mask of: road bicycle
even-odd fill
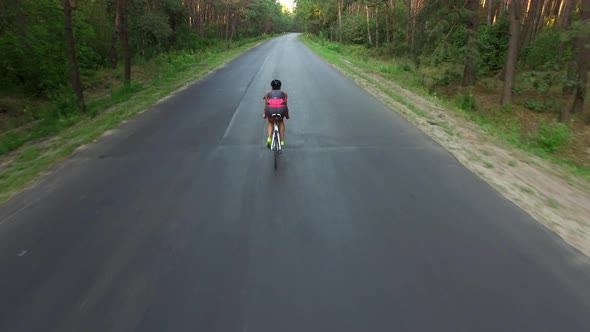
[[[279,157],[282,151],[282,148],[280,138],[280,134],[278,126],[278,122],[282,120],[282,116],[279,114],[271,114],[271,116],[274,120],[274,126],[272,134],[271,146],[270,147],[271,151],[273,151],[274,155],[274,169],[276,170],[278,169],[278,165]]]

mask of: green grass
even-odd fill
[[[508,165],[512,167],[516,167],[518,163],[517,162],[516,160],[510,160],[508,164]]]
[[[558,201],[552,198],[548,198],[545,203],[546,203],[546,205],[554,209],[559,209],[561,205],[560,204]]]
[[[247,42],[235,48],[226,50],[222,47],[217,47],[206,52],[192,54],[179,52],[158,59],[158,72],[156,76],[142,84],[114,87],[108,96],[87,100],[88,114],[73,113],[55,117],[40,118],[27,130],[13,130],[1,137],[0,155],[13,151],[17,154],[0,173],[0,203],[4,202],[35,180],[51,166],[69,156],[75,149],[100,137],[104,132],[117,126],[123,121],[133,117],[159,100],[189,83],[203,76],[224,63],[254,46],[268,36]],[[51,144],[47,144],[43,147],[32,145],[16,150],[29,142],[52,137]]]
[[[521,192],[529,194],[534,194],[535,192],[532,188],[525,186],[519,185],[517,184],[516,186]]]
[[[26,148],[16,157],[15,161],[20,162],[28,162],[34,160],[39,157],[40,153],[40,149],[38,147],[34,146],[30,146]]]
[[[477,162],[483,162],[482,157],[480,155],[474,154],[470,154],[470,160]]]
[[[484,161],[484,166],[487,168],[492,169],[490,168],[494,168],[494,165],[491,163],[486,161],[485,163]]]
[[[570,172],[580,177],[585,179],[590,180],[590,170],[589,168],[579,167],[575,165],[574,165],[567,161],[550,155],[551,156],[545,156],[545,159],[546,158],[554,163],[558,164]],[[586,189],[590,189],[587,185],[583,184],[581,185]]]
[[[37,114],[38,118],[33,120],[31,124],[31,128],[14,128],[6,131],[0,138],[0,155],[2,155],[15,150],[28,142],[44,138],[53,135],[79,121],[85,116],[78,113],[72,114],[67,114],[55,116],[51,114],[51,110],[43,110]]]
[[[455,135],[455,131],[448,123],[444,121],[439,121],[441,122],[437,122],[438,126],[440,126],[448,135],[453,136]]]

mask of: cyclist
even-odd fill
[[[278,122],[281,145],[285,145],[284,139],[285,129],[284,118],[289,119],[289,115],[287,103],[288,95],[287,93],[281,90],[282,82],[277,79],[271,80],[271,89],[264,95],[265,104],[263,118],[268,119],[267,128],[268,136],[266,142],[267,147],[270,148],[271,142],[271,135],[273,130],[274,118],[270,116],[273,114],[280,114],[281,118]]]

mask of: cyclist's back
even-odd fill
[[[282,85],[281,81],[276,79],[271,82],[271,87],[272,89],[265,94],[265,105],[263,117],[268,119],[267,129],[268,135],[266,144],[269,148],[271,140],[270,137],[272,130],[272,126],[275,120],[272,116],[274,114],[280,114],[280,120],[278,118],[282,146],[284,143],[284,135],[285,127],[283,118],[289,119],[288,106],[288,94],[280,89]]]

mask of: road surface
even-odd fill
[[[448,152],[307,49],[293,33],[268,42],[240,56],[211,75],[158,104],[61,164],[39,184],[0,207],[0,331],[237,331],[242,332],[381,331],[587,331],[590,327],[590,270],[588,261],[462,166]],[[272,154],[264,147],[265,135],[261,98],[273,78],[281,78],[290,97],[291,120],[287,122],[286,146],[278,171],[273,171]]]

